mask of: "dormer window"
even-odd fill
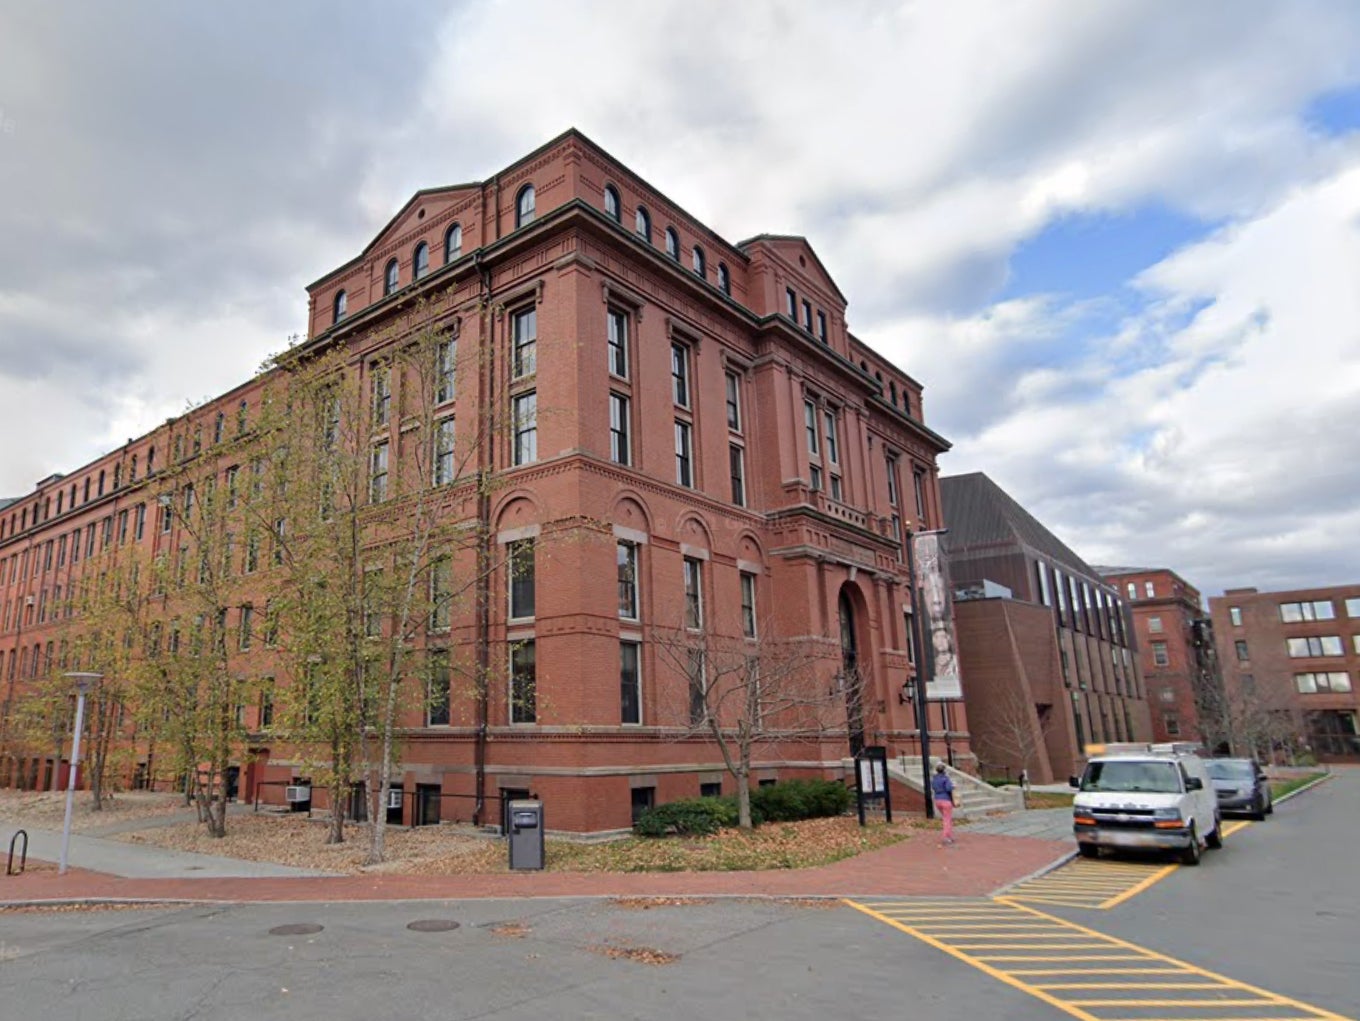
[[[462,230],[460,224],[454,223],[447,231],[445,237],[445,264],[450,263],[461,256],[462,238]]]
[[[692,266],[695,273],[702,278],[706,278],[706,262],[705,255],[701,247],[695,245],[692,251]]]
[[[347,296],[344,289],[337,292],[333,301],[333,324],[338,322],[343,319],[346,314],[347,308]]]
[[[665,249],[667,254],[674,260],[678,262],[680,259],[680,246],[678,234],[673,227],[667,227],[665,234]]]
[[[416,247],[413,254],[413,280],[419,280],[429,273],[429,248],[427,243],[421,242]]]
[[[391,295],[398,289],[399,269],[397,259],[393,258],[386,265],[384,276],[384,296]]]
[[[636,211],[635,222],[636,233],[640,235],[647,243],[651,244],[651,220],[648,211],[642,206],[638,206]]]
[[[604,191],[604,210],[606,215],[617,222],[621,222],[621,207],[619,195],[616,189],[611,185],[606,185]]]
[[[518,192],[516,200],[516,218],[515,222],[516,228],[526,226],[534,220],[536,211],[535,198],[535,191],[532,184],[527,184]]]
[[[719,263],[717,274],[717,280],[719,289],[726,295],[730,296],[731,290],[730,274],[727,266],[723,263]]]

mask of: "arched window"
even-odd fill
[[[462,244],[462,230],[460,224],[455,223],[449,227],[445,237],[445,265],[460,257]]]
[[[638,206],[636,211],[635,224],[636,231],[644,240],[650,244],[652,239],[651,234],[651,220],[648,211],[642,206]]]
[[[730,296],[731,292],[730,274],[727,266],[723,263],[719,263],[717,274],[718,286],[723,293]]]
[[[138,467],[138,455],[134,453],[131,457],[130,468],[130,481],[136,482]],[[72,496],[72,502],[74,502],[74,490]]]
[[[386,265],[384,276],[384,296],[391,295],[398,289],[399,269],[397,259],[393,258]]]
[[[673,227],[667,227],[665,234],[665,248],[668,255],[677,262],[680,260],[680,246],[678,234]]]
[[[692,264],[694,272],[702,278],[706,278],[706,262],[705,255],[701,247],[696,245],[692,251]]]
[[[535,217],[535,191],[532,184],[527,184],[517,193],[516,204],[516,227],[522,227],[532,222]]]
[[[333,323],[338,323],[345,316],[347,309],[347,297],[346,293],[342,288],[335,296],[333,303]]]
[[[418,280],[424,277],[429,272],[429,248],[425,242],[420,242],[413,251],[413,280]]]
[[[604,210],[606,215],[613,219],[617,222],[621,222],[621,207],[618,191],[611,185],[606,185],[604,191]]]

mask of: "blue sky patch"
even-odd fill
[[[1326,135],[1341,136],[1360,129],[1360,85],[1324,93],[1316,98],[1305,108],[1303,119],[1312,129]]]
[[[1154,203],[1126,213],[1102,212],[1064,216],[1018,246],[1010,258],[1010,275],[998,301],[1039,293],[1056,293],[1078,300],[1114,293],[1141,271],[1160,261],[1179,248],[1206,236],[1217,226]]]

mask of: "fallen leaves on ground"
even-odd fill
[[[82,832],[131,819],[156,818],[182,811],[193,811],[184,805],[183,795],[144,791],[120,792],[104,800],[101,810],[95,812],[91,794],[87,791],[77,791],[73,801],[72,832]],[[64,822],[66,791],[22,791],[3,788],[0,792],[0,821],[38,829],[60,829]]]
[[[531,928],[526,924],[517,922],[505,922],[491,928],[491,933],[495,936],[505,938],[524,938],[531,932]]]
[[[623,897],[615,898],[612,902],[614,906],[632,910],[647,910],[659,907],[684,907],[705,905],[711,903],[711,899],[698,897]]]
[[[593,952],[598,953],[613,959],[623,959],[651,965],[666,965],[674,963],[680,959],[680,955],[670,953],[647,947],[623,947],[612,945],[595,945],[587,948]]]

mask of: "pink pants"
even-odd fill
[[[953,817],[954,805],[951,800],[935,800],[934,804],[943,824],[943,840],[953,840]]]

